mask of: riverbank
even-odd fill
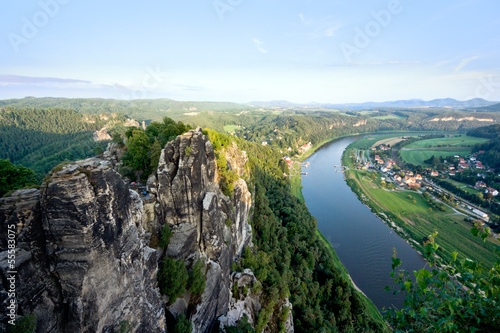
[[[485,243],[471,235],[469,230],[473,226],[464,221],[463,216],[457,215],[448,207],[442,211],[435,209],[418,191],[396,191],[387,189],[382,179],[383,175],[374,171],[368,171],[354,170],[350,155],[355,143],[345,149],[342,159],[342,166],[351,166],[351,170],[345,172],[344,176],[347,184],[362,203],[369,207],[372,212],[392,229],[418,252],[422,251],[424,237],[431,235],[434,231],[438,231],[437,243],[441,245],[438,254],[448,262],[452,261],[452,252],[456,251],[466,257],[479,262],[484,262],[489,268],[497,259],[494,250],[500,248],[497,240],[491,238]]]
[[[385,321],[384,320],[380,312],[374,304],[364,293],[354,282],[351,277],[345,266],[343,265],[333,247],[331,244],[319,230],[320,229],[316,229],[316,236],[320,239],[331,255],[332,255],[335,267],[339,270],[341,274],[353,287],[357,291],[370,315],[371,316],[381,321]]]
[[[346,282],[352,286],[355,292],[357,292],[365,306],[370,316],[382,322],[385,322],[380,312],[374,304],[353,281],[348,271],[341,261],[332,245],[320,231],[319,229],[316,229],[316,235],[321,242],[332,256],[335,266],[344,278]],[[305,201],[302,192],[301,178],[300,171],[301,171],[298,165],[299,170],[295,170],[292,174],[291,180],[292,194],[304,203]],[[326,144],[344,137],[353,136],[355,135],[345,135],[347,136],[338,137],[323,141],[320,145],[312,148],[307,152],[303,154],[299,160],[299,163],[292,163],[292,168],[296,167],[296,164],[301,165],[302,162],[309,157]]]

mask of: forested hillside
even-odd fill
[[[190,114],[205,111],[218,111],[222,110],[234,112],[244,110],[253,109],[248,106],[227,102],[218,102],[176,101],[168,99],[128,100],[102,99],[98,98],[39,98],[27,97],[22,99],[12,99],[0,101],[0,107],[5,106],[9,106],[17,108],[54,108],[71,109],[83,114],[121,113],[137,120],[160,120],[166,116],[179,120],[185,116],[184,113]]]
[[[485,163],[496,170],[500,170],[500,124],[496,124],[490,126],[478,128],[469,132],[468,135],[473,136],[487,138],[491,140],[483,144],[474,146],[474,152],[485,151],[481,158]]]
[[[83,115],[75,111],[55,108],[45,109],[17,109],[6,107],[0,109],[0,159],[7,159],[15,164],[19,164],[34,170],[39,180],[53,167],[64,160],[71,161],[94,155],[97,146],[105,148],[106,143],[95,143],[92,136],[93,132],[101,128],[110,122],[107,116]],[[114,121],[123,123],[124,116],[115,115]]]

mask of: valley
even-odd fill
[[[142,236],[159,255],[158,267],[161,277],[159,285],[168,298],[166,313],[167,325],[191,324],[203,331],[210,325],[245,325],[242,317],[216,319],[212,313],[205,319],[192,312],[200,297],[219,297],[195,286],[189,277],[196,273],[200,282],[204,275],[199,266],[208,261],[206,245],[195,254],[196,262],[185,253],[179,254],[179,237],[185,237],[182,214],[166,228],[157,223],[174,200],[179,207],[184,207],[184,200],[175,196],[161,203],[162,210],[153,209],[155,197],[162,191],[153,178],[170,171],[173,166],[159,170],[163,156],[180,156],[185,161],[178,165],[197,165],[201,146],[190,141],[191,135],[207,137],[214,150],[213,161],[219,179],[211,185],[209,192],[219,187],[224,216],[215,218],[232,231],[234,222],[244,218],[232,216],[228,207],[241,205],[240,201],[222,202],[240,192],[241,180],[246,182],[254,200],[251,209],[252,246],[243,245],[221,234],[227,247],[241,249],[232,253],[231,268],[224,262],[223,271],[253,278],[251,284],[230,282],[233,298],[229,304],[222,303],[218,312],[238,308],[238,303],[258,302],[260,310],[246,312],[246,318],[257,331],[270,331],[293,324],[296,330],[312,332],[324,327],[384,331],[385,325],[379,311],[403,307],[404,295],[390,295],[384,288],[393,284],[390,274],[393,247],[408,271],[418,270],[426,265],[422,257],[425,239],[438,230],[437,242],[442,245],[437,254],[449,263],[455,252],[491,267],[495,260],[494,251],[500,244],[491,236],[482,244],[468,232],[477,219],[472,212],[447,196],[411,188],[394,178],[399,172],[429,174],[435,169],[446,178],[413,182],[423,188],[430,181],[443,181],[479,197],[481,190],[469,188],[470,179],[448,179],[451,164],[458,169],[462,158],[467,158],[471,172],[482,165],[468,159],[491,139],[467,135],[467,130],[484,125],[476,118],[466,121],[429,122],[436,114],[469,116],[468,110],[385,110],[355,112],[324,109],[312,111],[300,108],[244,109],[213,109],[171,114],[175,118],[131,119],[124,108],[115,105],[105,113],[88,109],[83,113],[68,109],[58,109],[43,99],[39,104],[50,108],[24,110],[5,105],[0,112],[2,140],[8,158],[15,153],[16,163],[22,161],[37,171],[37,181],[30,180],[29,187],[43,191],[56,175],[73,166],[72,160],[92,156],[110,161],[115,171],[131,188],[144,190],[145,228],[150,231]],[[186,270],[186,282],[174,291],[165,287],[180,278],[183,264]],[[89,176],[96,189],[93,166],[82,164],[80,174]],[[484,171],[488,187],[497,187],[499,182],[493,174]],[[18,188],[27,186],[25,179],[17,185],[10,185],[6,199]],[[488,212],[490,226],[496,228],[498,221],[495,212]],[[95,133],[104,128],[109,136],[95,142]],[[249,298],[244,296],[259,285],[258,298]],[[493,205],[496,199],[487,198],[473,205]],[[170,233],[174,243],[172,250],[164,239]],[[244,151],[248,162],[242,164],[238,151]],[[198,290],[193,299],[183,293],[191,290]],[[44,171],[53,168],[39,186]],[[222,265],[224,256],[210,259]],[[23,132],[22,141],[11,134]],[[104,105],[79,102],[83,104],[100,108]],[[76,148],[56,150],[57,145]],[[164,253],[158,244],[167,244]],[[221,285],[229,286],[225,276]],[[29,130],[39,131],[35,137]],[[26,189],[12,195],[22,195]]]

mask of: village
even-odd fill
[[[450,204],[455,208],[460,207],[465,209],[470,213],[486,222],[489,222],[489,215],[481,208],[435,184],[435,179],[449,179],[459,173],[467,171],[476,172],[478,177],[486,179],[486,173],[494,172],[496,171],[486,167],[477,157],[485,152],[480,150],[477,155],[465,156],[454,155],[453,161],[448,161],[444,160],[443,164],[447,166],[441,170],[434,170],[430,168],[424,169],[421,175],[410,170],[400,168],[392,157],[392,148],[384,145],[380,145],[367,150],[358,150],[353,151],[354,157],[356,161],[355,166],[356,169],[382,173],[380,179],[390,189],[405,190],[419,190],[426,191],[437,197],[448,196],[453,200],[445,203]],[[491,187],[484,181],[477,181],[475,186],[469,185],[468,188],[478,192],[482,196],[490,198],[498,196],[499,191]]]

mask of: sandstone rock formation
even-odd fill
[[[251,203],[251,195],[244,180],[239,179],[235,185],[232,198],[225,196],[220,189],[215,154],[211,143],[199,128],[178,137],[175,141],[169,142],[162,152],[157,172],[157,178],[149,181],[149,189],[157,199],[157,217],[158,229],[168,223],[173,233],[166,254],[177,259],[192,260],[203,258],[207,259],[206,286],[200,302],[191,318],[194,332],[205,332],[209,330],[217,318],[227,312],[230,296],[230,267],[233,260],[241,251],[242,247],[251,243],[251,229],[247,222]],[[233,165],[240,164],[243,171],[246,160],[246,154],[234,150],[232,156]],[[170,309],[173,315],[177,316],[182,309],[178,303],[189,304],[189,298],[177,302]]]
[[[3,237],[11,224],[16,226],[17,240],[17,249],[15,266],[17,283],[16,298],[19,303],[18,314],[36,313],[37,318],[37,332],[109,332],[119,329],[121,322],[127,322],[135,332],[166,332],[164,305],[157,287],[157,251],[148,247],[144,238],[142,203],[137,193],[129,190],[116,171],[112,169],[107,161],[96,159],[88,159],[67,165],[54,172],[40,190],[22,190],[15,192],[13,196],[0,200],[0,226]],[[0,255],[0,262],[3,284],[8,274],[5,250]],[[2,302],[9,296],[1,292]],[[6,315],[6,311],[2,308],[1,315]],[[2,250],[7,248],[2,242]]]
[[[93,133],[93,140],[97,142],[100,141],[111,140],[112,138],[108,132],[106,127],[103,128]]]

